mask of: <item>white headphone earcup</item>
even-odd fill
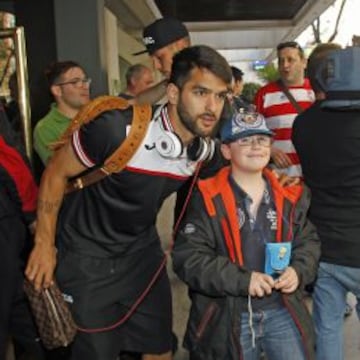
[[[175,158],[179,157],[182,153],[183,151],[183,146],[181,141],[179,137],[174,133],[167,131],[165,132],[159,136],[155,142],[155,145],[156,149],[160,155],[166,158]]]
[[[214,156],[216,148],[216,144],[214,140],[210,139],[207,140],[208,146],[208,152],[206,157],[207,158],[203,160],[206,161],[210,161]]]
[[[205,161],[209,160],[213,157],[215,150],[215,144],[213,140],[209,139],[205,139],[200,137],[196,137],[193,141],[187,148],[187,154],[190,160],[195,161]]]

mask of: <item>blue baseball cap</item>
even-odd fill
[[[220,130],[220,138],[223,143],[230,143],[238,139],[258,134],[261,134],[269,136],[274,136],[273,132],[267,127],[264,117],[260,113],[254,112],[243,111],[237,112],[237,111],[228,119],[226,119]]]

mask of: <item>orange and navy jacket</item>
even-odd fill
[[[177,234],[172,254],[174,271],[189,287],[189,292],[192,303],[184,343],[187,349],[193,353],[195,358],[201,360],[221,360],[242,359],[242,354],[239,343],[239,323],[241,311],[246,308],[251,272],[243,266],[244,260],[241,244],[241,239],[237,215],[235,198],[229,182],[230,168],[225,166],[213,177],[198,182],[198,187],[192,197],[184,219]],[[295,269],[300,281],[299,289],[295,293],[282,296],[283,300],[302,336],[307,359],[314,359],[314,334],[312,320],[302,301],[301,288],[315,279],[320,252],[320,243],[315,229],[306,216],[310,202],[310,194],[307,188],[299,185],[282,187],[273,173],[265,169],[264,174],[272,188],[271,192],[278,216],[276,241],[285,241],[292,240],[291,266]]]
[[[198,186],[203,196],[207,212],[211,218],[217,215],[216,204],[216,198],[221,197],[225,212],[221,218],[221,225],[224,237],[231,261],[243,265],[243,257],[241,243],[241,237],[238,223],[235,198],[233,191],[228,180],[230,168],[225,166],[215,177],[208,179],[199,181]],[[299,185],[284,187],[281,186],[273,172],[264,168],[264,175],[267,179],[273,191],[274,201],[277,214],[277,225],[276,242],[287,241],[291,241],[293,237],[293,222],[294,208],[302,193],[303,187]],[[291,208],[288,221],[284,224],[284,213],[285,199]],[[289,227],[285,227],[287,223]]]

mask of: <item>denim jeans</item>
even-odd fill
[[[241,332],[240,341],[244,360],[258,360],[262,351],[264,351],[268,360],[305,360],[303,346],[300,333],[286,308],[278,309],[253,312],[252,317],[253,325],[252,325],[255,337],[255,347],[253,347],[252,340],[252,333],[249,321],[249,313],[243,313],[241,317]]]
[[[313,298],[313,314],[317,339],[316,342],[317,360],[344,360],[343,345],[343,333],[344,315],[346,303],[346,296],[347,292],[353,293],[357,299],[357,303],[356,307],[358,316],[360,320],[360,268],[356,268],[343,266],[321,262],[319,267],[318,274],[314,289]]]

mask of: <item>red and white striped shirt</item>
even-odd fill
[[[259,89],[255,97],[255,104],[258,110],[265,118],[267,125],[274,133],[274,147],[280,149],[286,153],[294,164],[283,171],[290,176],[302,176],[300,162],[291,140],[293,122],[298,113],[285,94],[279,86],[277,82],[272,82]],[[315,101],[315,96],[308,79],[305,79],[303,86],[292,86],[288,89],[300,106],[305,110]]]

